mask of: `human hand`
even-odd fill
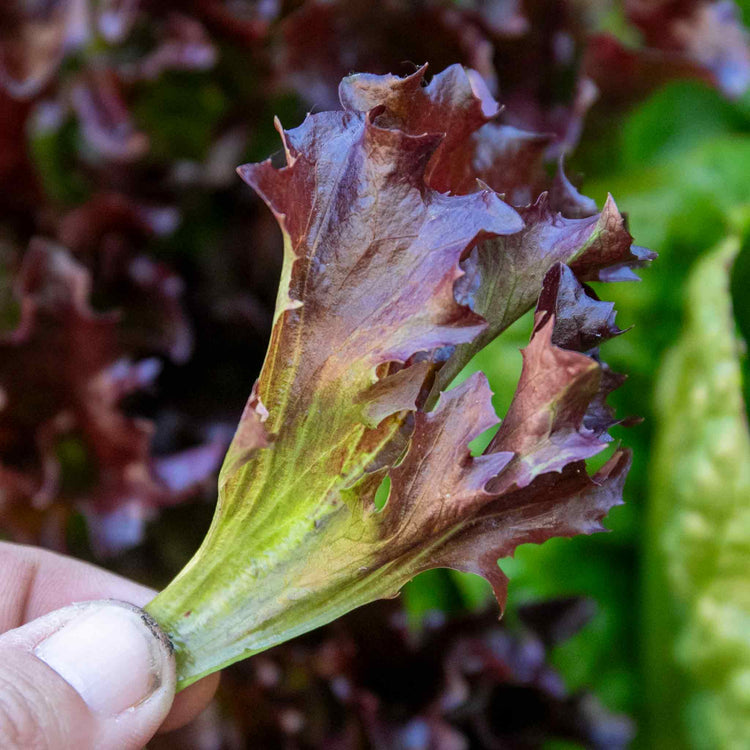
[[[0,542],[0,749],[5,750],[100,750],[133,750],[143,747],[158,730],[174,729],[190,721],[208,704],[218,684],[218,675],[209,676],[175,696],[175,664],[167,638],[140,609],[155,595],[151,590],[93,566],[38,549]]]

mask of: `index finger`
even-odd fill
[[[153,590],[92,565],[41,549],[4,542],[0,542],[0,632],[17,627],[29,621],[74,602],[110,598],[127,601],[141,607],[148,603],[156,594]]]

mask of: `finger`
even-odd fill
[[[100,599],[118,599],[142,607],[154,597],[155,591],[92,565],[37,548],[0,542],[0,633],[72,603]],[[196,683],[178,695],[164,726],[165,731],[182,726],[199,714],[210,701],[218,686],[219,678],[218,673]]]
[[[176,695],[171,711],[160,728],[159,732],[171,731],[187,724],[200,714],[210,703],[219,685],[220,677],[219,673],[214,673],[193,684]]]
[[[99,601],[75,605],[53,612],[0,636],[0,732],[4,747],[13,750],[28,748],[93,750],[97,748],[118,748],[129,750],[143,747],[164,721],[172,705],[176,678],[175,662],[168,639],[140,609],[122,602]]]
[[[33,547],[0,542],[0,632],[16,627],[74,602],[113,598],[143,606],[156,595],[153,590],[92,565],[48,551]]]

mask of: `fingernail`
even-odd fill
[[[168,656],[163,645],[144,617],[144,613],[134,607],[114,602],[108,602],[82,609],[81,613],[37,646],[34,653],[69,683],[94,712],[104,715],[115,715],[144,701],[159,687]]]

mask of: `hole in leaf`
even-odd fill
[[[621,445],[619,440],[615,440],[607,447],[598,454],[586,459],[586,467],[589,474],[593,474],[600,470],[609,459],[613,456],[615,452]]]
[[[499,423],[484,431],[470,442],[468,447],[472,456],[478,456],[482,454],[496,434],[500,427]]]
[[[376,492],[374,498],[374,503],[377,510],[380,511],[385,507],[390,493],[391,485],[390,477],[387,474],[383,479]]]

